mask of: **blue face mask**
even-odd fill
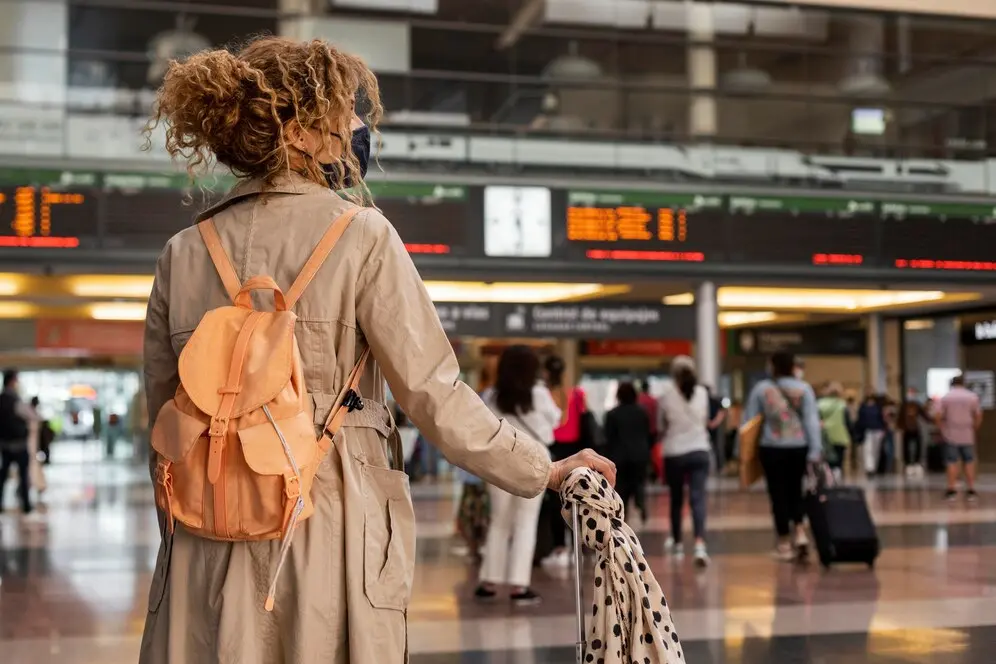
[[[351,148],[358,161],[361,178],[366,177],[371,150],[371,141],[370,130],[366,125],[353,130],[351,141]],[[339,170],[339,165],[336,161],[321,166],[329,186],[334,189],[338,188]],[[348,190],[355,184],[348,172],[344,178],[343,187]]]

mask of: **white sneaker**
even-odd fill
[[[676,543],[673,537],[669,536],[666,540],[665,545],[665,555],[669,555],[678,558],[684,558],[684,549],[681,543]]]
[[[694,559],[696,566],[703,568],[707,567],[710,561],[710,560],[705,543],[700,542],[695,544],[694,551]]]
[[[793,562],[796,558],[796,553],[793,548],[787,544],[779,544],[771,554],[774,559],[784,562]]]

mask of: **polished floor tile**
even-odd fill
[[[996,476],[982,478],[983,497],[978,505],[948,504],[942,501],[940,478],[909,482],[894,477],[867,483],[869,503],[879,527],[884,551],[875,569],[845,565],[826,572],[817,565],[785,565],[769,558],[772,539],[768,503],[762,491],[738,492],[728,481],[712,481],[709,500],[712,566],[696,571],[689,556],[680,561],[663,555],[668,509],[668,495],[656,488],[651,493],[651,519],[637,526],[650,563],[667,595],[691,664],[894,663],[989,664],[996,659],[996,497]],[[14,514],[0,515],[0,664],[115,664],[135,661],[159,536],[146,467],[121,462],[103,463],[81,454],[78,460],[50,467],[45,523],[29,526]],[[410,642],[415,664],[573,662],[573,607],[569,571],[536,569],[533,586],[545,599],[539,607],[517,611],[506,600],[482,606],[471,599],[477,573],[452,536],[453,517],[460,488],[449,482],[414,487],[418,527],[418,561],[410,610]]]

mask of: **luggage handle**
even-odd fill
[[[583,555],[582,539],[580,528],[581,523],[578,505],[576,502],[571,502],[571,515],[574,546],[574,591],[576,610],[576,625],[577,629],[576,640],[576,659],[578,664],[583,664],[585,644],[585,625],[583,592],[581,582]]]
[[[811,493],[817,493],[822,490],[835,487],[837,483],[829,466],[826,462],[822,461],[808,463],[806,478],[807,490]]]

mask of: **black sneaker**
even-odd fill
[[[510,598],[513,604],[517,606],[534,606],[540,604],[541,600],[540,596],[535,593],[530,589],[526,589],[526,590],[512,594]]]
[[[966,494],[966,500],[970,503],[976,503],[978,500],[978,493],[974,490],[968,490]]]
[[[475,591],[474,596],[476,599],[484,601],[493,600],[496,596],[496,591],[489,589],[482,585],[479,585]]]
[[[956,490],[950,490],[950,489],[945,492],[945,500],[948,502],[953,502],[957,500],[958,494]]]

